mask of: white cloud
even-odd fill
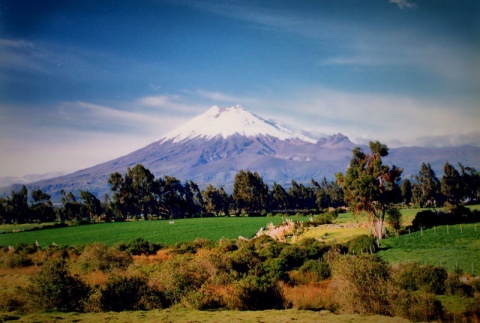
[[[380,140],[393,146],[426,144],[428,142],[417,138],[429,136],[433,139],[443,136],[457,136],[456,144],[472,142],[469,134],[477,132],[480,111],[475,108],[475,104],[467,105],[463,102],[443,100],[424,99],[385,94],[373,94],[342,92],[321,87],[317,87],[312,89],[295,93],[290,93],[289,97],[280,97],[276,99],[264,99],[255,112],[264,117],[268,117],[280,122],[305,131],[326,134],[343,133],[359,144],[370,140]],[[435,145],[442,145],[440,141]]]
[[[396,4],[399,8],[403,10],[404,9],[412,9],[417,7],[418,6],[414,3],[407,0],[389,0],[389,4],[390,3]]]

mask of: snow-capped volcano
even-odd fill
[[[307,137],[287,128],[268,121],[248,111],[239,105],[229,107],[221,108],[214,106],[204,113],[194,118],[163,136],[159,141],[166,141],[171,140],[175,143],[190,139],[200,138],[211,139],[220,136],[225,139],[234,135],[239,135],[247,137],[268,136],[283,140],[301,140],[307,142],[314,143],[317,141]]]
[[[300,183],[310,183],[312,179],[320,180],[324,177],[333,180],[336,172],[344,172],[348,166],[355,145],[345,136],[340,133],[321,139],[317,141],[257,116],[238,106],[222,108],[214,106],[207,111],[168,133],[159,140],[149,145],[122,157],[67,175],[40,181],[27,185],[30,189],[41,189],[56,201],[61,201],[61,191],[71,191],[78,196],[78,190],[90,191],[100,198],[111,193],[108,183],[108,176],[115,171],[125,175],[127,168],[140,163],[152,172],[156,177],[173,176],[182,181],[191,180],[203,188],[210,184],[231,191],[236,174],[241,170],[257,171],[267,184],[277,183],[288,187],[293,179]],[[405,147],[391,150],[385,161],[404,168],[404,177],[417,173],[422,162],[429,162],[437,173],[441,170],[446,160],[457,161],[472,167],[479,168],[480,147],[426,148]],[[0,189],[0,197],[20,188],[15,185]]]

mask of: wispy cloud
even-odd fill
[[[407,0],[389,0],[389,4],[390,3],[396,4],[399,8],[403,10],[404,9],[412,9],[417,7],[418,6],[414,3]]]
[[[258,114],[273,118],[277,121],[306,131],[324,134],[330,134],[341,132],[347,135],[356,142],[361,143],[373,139],[383,141],[394,146],[402,144],[409,145],[427,144],[426,140],[418,141],[420,137],[438,137],[438,145],[444,145],[444,139],[440,140],[441,136],[456,136],[458,142],[471,143],[470,134],[476,132],[478,127],[477,122],[480,118],[480,112],[473,101],[467,108],[464,102],[415,98],[401,95],[356,93],[334,90],[322,87],[316,87],[309,90],[304,90],[274,99],[270,98],[266,99],[259,105],[265,112],[259,110]],[[458,104],[463,105],[462,112],[451,108]]]
[[[0,47],[13,48],[33,48],[35,47],[33,43],[33,42],[26,41],[22,39],[10,39],[0,38]]]
[[[198,96],[209,101],[214,105],[223,105],[221,104],[230,105],[242,105],[247,106],[256,104],[256,98],[247,96],[234,95],[217,91],[209,91],[201,89],[190,93],[194,95]]]

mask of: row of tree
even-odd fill
[[[271,189],[258,173],[247,170],[241,170],[236,174],[232,195],[228,194],[223,188],[217,188],[210,184],[202,191],[194,181],[182,182],[175,177],[167,176],[156,178],[150,171],[140,164],[128,169],[124,175],[117,172],[110,174],[108,180],[113,196],[105,195],[103,201],[89,191],[79,191],[77,197],[71,192],[62,191],[62,207],[54,207],[49,195],[39,190],[32,190],[30,197],[25,186],[17,192],[13,191],[9,197],[0,199],[0,223],[46,222],[50,221],[81,220],[95,221],[133,218],[137,219],[195,217],[207,215],[250,214],[260,214],[297,211],[310,211],[343,206],[348,206],[355,212],[365,212],[369,215],[376,236],[380,238],[385,217],[398,215],[397,207],[401,204],[408,205],[414,204],[423,207],[439,207],[447,203],[454,206],[470,201],[475,201],[479,198],[480,188],[480,174],[473,168],[459,164],[459,171],[449,163],[445,163],[443,177],[439,180],[429,164],[422,164],[419,173],[410,179],[401,179],[402,169],[394,165],[390,167],[383,164],[382,157],[388,156],[388,147],[378,142],[371,142],[369,155],[359,148],[354,149],[350,165],[345,174],[341,173],[336,174],[336,182],[328,181],[324,178],[319,182],[312,179],[310,186],[292,181],[288,189],[274,182]]]

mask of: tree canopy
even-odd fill
[[[383,164],[382,157],[387,156],[388,152],[387,146],[377,141],[369,143],[371,153],[366,155],[360,147],[352,149],[353,156],[346,174],[341,173],[337,173],[337,183],[343,188],[345,201],[355,214],[366,212],[372,227],[374,235],[380,240],[383,236],[383,228],[386,214],[389,209],[394,208],[394,203],[398,201],[399,195],[399,189],[398,185],[403,170],[394,165],[391,167]]]

